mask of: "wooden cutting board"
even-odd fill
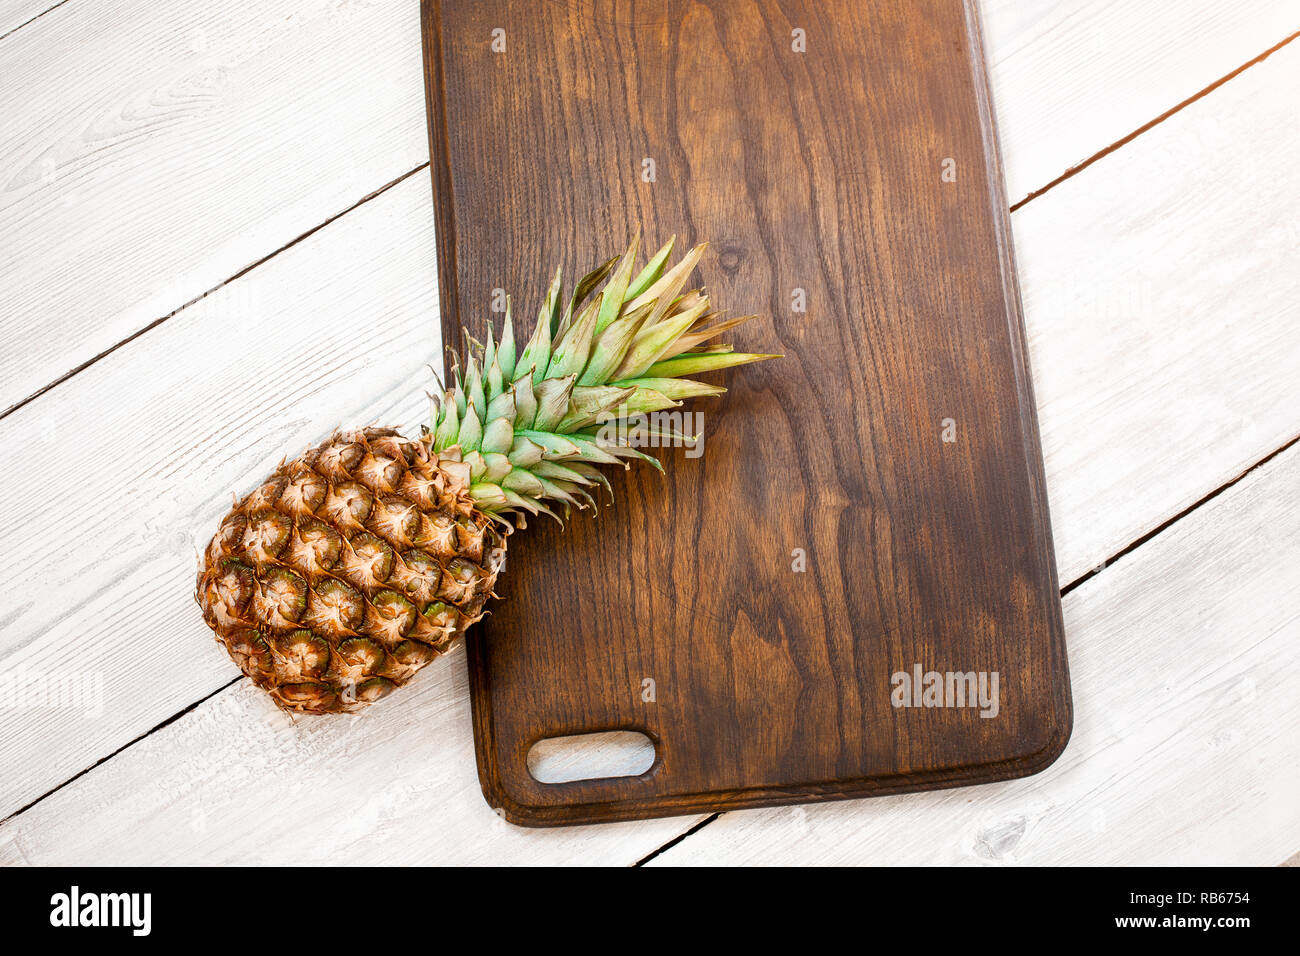
[[[495,609],[468,644],[479,771],[487,801],[514,823],[551,826],[940,788],[1030,775],[1063,750],[1072,722],[1059,596],[1009,226],[975,7],[970,0],[488,0],[468,4],[426,0],[423,21],[445,342],[459,348],[462,323],[480,338],[498,289],[512,294],[525,338],[555,265],[574,278],[625,247],[639,226],[651,248],[676,233],[681,249],[710,240],[696,279],[731,314],[761,313],[733,336],[738,350],[785,353],[785,358],[715,376],[730,393],[693,405],[706,416],[703,455],[663,450],[667,478],[645,465],[614,479],[615,504],[559,527],[539,520],[513,538]],[[640,775],[542,785],[527,770],[528,751],[541,738],[620,729],[642,730],[656,745],[654,766]],[[984,681],[985,705],[965,699],[966,677]]]

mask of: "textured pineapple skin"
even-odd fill
[[[242,671],[287,711],[329,713],[352,711],[381,698],[450,647],[480,617],[504,562],[507,531],[475,507],[462,478],[440,465],[427,439],[406,440],[393,430],[373,428],[335,435],[291,462],[284,463],[256,490],[234,504],[201,558],[196,593],[205,620]]]

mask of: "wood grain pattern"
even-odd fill
[[[423,173],[305,239],[283,270],[268,262],[172,320],[107,357],[90,380],[78,375],[0,423],[6,447],[46,449],[38,463],[0,474],[0,560],[8,587],[0,603],[0,668],[13,666],[21,649],[64,661],[99,646],[111,705],[97,722],[62,721],[49,712],[4,712],[0,741],[5,767],[0,815],[9,814],[226,683],[229,664],[195,619],[185,583],[194,562],[188,537],[208,534],[223,499],[271,466],[284,447],[305,446],[339,421],[415,421],[423,410],[421,357],[438,353],[429,184]],[[1292,340],[1298,317],[1293,278],[1277,268],[1298,207],[1293,181],[1280,176],[1296,147],[1292,92],[1300,81],[1300,58],[1284,50],[1013,215],[1061,577],[1073,579],[1294,436],[1300,382]],[[0,827],[0,855],[7,862],[81,863],[336,858],[355,862],[633,860],[693,825],[694,818],[522,834],[487,813],[469,762],[467,685],[437,677],[435,690],[417,689],[388,734],[314,736],[309,749],[286,751],[291,736],[240,682],[198,709],[223,708],[194,733],[189,716],[168,724]],[[1215,29],[1199,29],[1207,4],[1014,3],[990,3],[986,32],[1012,199],[1043,169],[1100,149],[1116,108],[1148,119],[1243,59],[1236,53],[1276,43],[1276,4],[1215,4]],[[1132,775],[1105,789],[1109,861],[1135,862],[1150,848],[1197,835],[1185,859],[1272,862],[1248,833],[1257,769],[1248,751],[1218,751],[1205,801],[1184,801],[1181,788],[1205,787],[1183,760],[1216,733],[1253,733],[1222,711],[1173,738],[1150,767],[1171,785],[1149,797]],[[397,19],[365,41],[346,31],[312,31],[310,47],[267,47],[258,74],[281,77],[315,61],[384,81],[344,84],[334,118],[336,137],[390,151],[395,139],[375,131],[401,119],[423,158],[425,131],[418,46]],[[80,228],[94,239],[59,278],[92,296],[102,260],[129,282],[153,287],[174,265],[165,248],[147,258],[104,237],[125,216],[175,234],[192,208],[218,208],[230,187],[217,175],[186,180],[188,204],[170,202],[172,130],[159,129],[118,144],[117,158],[157,170],[157,189],[101,191],[81,206]],[[963,845],[1032,809],[1037,777],[1002,792],[1001,788],[818,808],[815,836],[829,843],[870,824],[874,839],[848,848],[862,859],[919,858],[928,839],[950,834]],[[0,43],[0,58],[33,29],[43,31],[15,62],[34,65],[8,116],[42,115],[31,144],[50,144],[73,104],[98,100],[118,82],[111,71],[88,69],[43,86],[36,62],[77,31],[47,17]],[[237,83],[224,91],[241,124],[283,130],[261,155],[264,168],[307,168],[317,185],[346,175],[347,153],[319,150],[309,128],[315,116]],[[1091,815],[1072,825],[1119,766],[1144,760],[1156,743],[1130,735],[1126,749],[1088,748],[1087,763],[1054,788],[1053,859],[1090,859],[1097,846]],[[66,519],[38,502],[84,495],[86,475],[57,450],[93,438],[93,462],[112,468],[113,519],[84,522],[70,547],[32,547],[63,537]],[[1116,631],[1105,614],[1089,626],[1068,617],[1070,648],[1129,660],[1171,636],[1164,629]],[[308,215],[296,193],[261,175],[240,178],[265,215]],[[256,302],[267,349],[251,364],[221,325]],[[805,844],[792,809],[760,817],[772,831],[756,848],[774,859]],[[41,211],[76,185],[60,178],[48,193],[9,193],[33,227],[62,228]],[[135,42],[126,2],[95,39],[109,63],[114,46]],[[17,271],[51,253],[39,230],[0,251]],[[1080,715],[1106,706],[1106,680],[1089,679],[1085,662],[1073,689]],[[318,825],[309,846],[271,815],[290,802]],[[1211,668],[1234,651],[1226,642],[1199,642],[1185,651],[1193,668]],[[1172,588],[1186,566],[1173,555],[1134,588]],[[1254,522],[1232,518],[1215,532],[1223,547],[1252,540]],[[1250,638],[1250,609],[1235,602],[1217,632]],[[410,352],[411,366],[377,386],[383,350]],[[1225,571],[1218,566],[1169,603],[1213,595]],[[181,32],[195,1],[147,4]],[[399,765],[426,789],[396,791],[384,782]],[[0,151],[4,182],[26,166],[22,151]],[[141,410],[157,406],[157,441],[142,442]],[[225,721],[244,719],[259,727],[232,747]],[[1136,282],[1153,290],[1141,312],[1122,307]],[[401,721],[424,723],[417,764]],[[1286,708],[1260,712],[1259,728],[1285,727]],[[178,529],[185,540],[159,552],[157,535]],[[275,237],[254,230],[248,246],[272,251]],[[390,770],[349,775],[364,742],[365,766]],[[310,302],[312,336],[302,336],[301,302]],[[1103,26],[1123,42],[1091,43]],[[310,755],[310,780],[289,768]],[[230,796],[216,814],[208,790]],[[1072,130],[1097,131],[1075,148]],[[111,465],[129,448],[134,467]],[[244,774],[241,765],[287,771]],[[382,186],[382,169],[360,191]],[[261,823],[243,826],[251,805]]]
[[[273,469],[288,449],[302,450],[342,422],[417,421],[427,412],[428,357],[438,351],[437,300],[431,273],[433,241],[427,206],[428,178],[414,177],[351,214],[348,229],[324,230],[202,301],[0,422],[3,440],[21,438],[32,463],[61,459],[60,468],[25,468],[0,476],[0,571],[13,582],[0,615],[0,666],[7,672],[95,674],[103,683],[103,711],[91,716],[76,708],[5,708],[0,723],[0,753],[25,772],[0,774],[0,806],[7,815],[239,676],[198,615],[192,596],[197,556],[237,490]],[[89,513],[78,536],[62,535],[69,511],[51,503],[75,500],[105,503]],[[75,432],[80,456],[60,455]],[[358,273],[384,277],[378,284],[355,281]],[[315,316],[311,336],[304,336],[304,316]]]
[[[1300,785],[1300,724],[1287,681],[1299,666],[1300,516],[1292,490],[1300,479],[1300,453],[1294,448],[1084,584],[1064,599],[1077,717],[1071,745],[1063,759],[1036,777],[978,788],[853,802],[728,813],[656,858],[653,865],[766,864],[1119,865],[1141,863],[1271,865],[1300,843],[1300,817],[1293,797]],[[285,721],[246,680],[239,683],[0,827],[0,865],[350,861],[354,863],[633,862],[698,821],[686,818],[538,831],[507,826],[482,800],[472,768],[467,681],[460,666],[428,669],[430,679],[340,734]]]
[[[31,654],[36,661],[80,660],[87,647],[102,648],[94,663],[114,692],[102,717],[92,722],[47,711],[8,711],[0,725],[0,753],[23,773],[0,776],[0,812],[9,814],[226,683],[230,667],[195,616],[188,589],[196,540],[209,534],[225,499],[274,464],[285,447],[305,447],[339,422],[414,421],[423,409],[421,358],[438,352],[430,183],[422,173],[289,249],[284,269],[271,261],[1,421],[0,436],[8,447],[53,451],[75,436],[90,445],[85,467],[15,469],[0,476],[0,571],[9,585],[0,624],[0,659],[7,670]],[[1300,353],[1287,347],[1300,313],[1291,278],[1272,267],[1292,230],[1298,196],[1277,187],[1296,138],[1288,92],[1300,82],[1300,49],[1293,45],[1014,215],[1059,563],[1066,581],[1095,566],[1295,435]],[[115,500],[113,519],[86,523],[67,548],[32,547],[62,537],[66,518],[41,502],[83,496],[90,487]],[[410,369],[376,387],[385,350],[410,354]],[[267,345],[251,361],[238,336],[223,334],[235,314],[237,329],[256,329]],[[1156,291],[1143,311],[1120,310],[1130,288]],[[125,842],[140,823],[124,811],[114,818]],[[207,763],[208,754],[173,741],[186,762]],[[172,550],[158,548],[158,532],[180,527]],[[301,335],[303,302],[311,311],[313,336]],[[141,693],[140,660],[148,661],[148,693]],[[252,801],[263,784],[249,780],[242,791]],[[140,442],[144,423],[158,441]],[[174,502],[177,512],[159,512],[159,502]]]
[[[51,2],[6,5],[0,11],[0,41],[0,231],[6,238],[0,257],[0,410],[22,400],[427,160],[416,0],[294,0],[269,7],[259,0],[230,0],[218,8],[203,0],[120,0],[110,6],[71,0],[28,24]],[[1014,201],[1220,77],[1300,26],[1284,0],[1145,0],[1117,4],[1096,0],[992,0],[983,4],[1010,198]],[[93,69],[85,66],[86,49],[95,50]]]
[[[1135,542],[1300,433],[1300,349],[1297,345],[1300,309],[1294,278],[1282,265],[1300,257],[1300,181],[1279,171],[1300,144],[1294,109],[1279,92],[1300,85],[1300,43],[1293,42],[1239,77],[1013,214],[1048,479],[1060,579],[1072,581],[1116,555],[1115,541]]]
[[[0,235],[0,412],[216,287],[427,160],[419,75],[419,40],[415,6],[398,0],[360,4],[301,0],[269,6],[261,0],[234,0],[220,5],[170,0],[105,4],[69,2],[0,42]]]
[[[1292,447],[1072,592],[1064,600],[1076,718],[1071,744],[1063,758],[1039,776],[963,792],[934,793],[853,804],[728,813],[652,861],[657,865],[1048,865],[1271,866],[1284,862],[1300,840],[1300,711],[1295,707],[1294,676],[1300,666],[1300,548],[1300,447]]]
[[[511,826],[483,802],[476,776],[464,653],[456,650],[443,666],[429,668],[407,693],[363,719],[292,722],[268,702],[266,694],[244,679],[0,827],[0,865],[64,863],[115,865],[186,865],[198,862],[231,865],[361,865],[628,864],[649,854],[698,822],[689,818],[536,832]]]
[[[1009,198],[1016,204],[1108,145],[1115,143],[1251,60],[1300,29],[1300,11],[1292,0],[1181,0],[1175,4],[1157,0],[1070,0],[982,0],[981,5]]]
[[[5,0],[0,6],[0,37],[4,37],[26,25],[58,4],[61,0]]]
[[[1006,213],[974,7],[959,0],[874,5],[814,4],[661,2],[630,7],[605,1],[541,6],[509,2],[425,8],[445,340],[464,323],[478,331],[494,287],[533,302],[518,277],[545,276],[548,257],[577,268],[599,262],[640,226],[655,244],[671,233],[716,244],[702,271],[722,306],[764,315],[737,336],[739,349],[784,351],[788,358],[730,376],[727,400],[707,408],[707,450],[698,462],[669,454],[668,478],[635,471],[616,485],[613,516],[533,531],[515,546],[499,609],[469,650],[480,770],[488,800],[516,823],[550,825],[948,786],[1033,773],[1057,757],[1069,736],[1070,710],[1057,588]],[[644,730],[658,745],[657,765],[639,777],[540,785],[525,769],[525,754],[538,738],[621,728]],[[994,720],[972,708],[894,709],[890,675],[918,664],[925,670],[999,672],[1003,707]],[[492,30],[507,23],[505,53],[490,49]],[[794,548],[807,550],[810,572],[791,570]],[[792,309],[793,289],[806,290],[807,314]],[[655,703],[640,698],[643,679],[657,682]],[[653,182],[637,177],[647,156],[657,165]],[[958,441],[941,441],[946,419],[957,422]]]

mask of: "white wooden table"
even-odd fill
[[[1039,406],[1075,699],[1075,733],[1062,759],[1039,776],[977,789],[544,832],[514,828],[489,811],[476,780],[463,659],[453,655],[389,701],[357,717],[292,722],[235,671],[190,599],[195,559],[230,495],[341,422],[418,422],[425,411],[426,361],[439,354],[433,227],[416,0],[1,0],[0,5],[0,382],[0,583],[0,863],[354,862],[835,863],[1282,863],[1300,851],[1300,198],[1300,2],[1290,0],[986,0],[984,15]],[[84,680],[75,706],[22,697],[15,678]]]

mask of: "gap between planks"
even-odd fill
[[[13,34],[38,20],[55,9],[70,1],[68,0],[60,0],[44,9],[27,19],[14,26],[0,35],[0,42],[2,42]]]
[[[1082,590],[1066,603],[1067,625],[1091,639],[1071,649],[1076,692],[1099,705],[1077,711],[1071,745],[1059,760],[1036,776],[989,786],[877,798],[874,813],[857,817],[846,802],[762,809],[718,815],[726,820],[675,852],[672,846],[646,859],[657,865],[808,863],[934,865],[1048,865],[1205,864],[1209,845],[1230,865],[1295,864],[1294,845],[1300,822],[1289,796],[1297,781],[1294,727],[1297,717],[1284,677],[1290,664],[1277,653],[1293,649],[1300,617],[1295,610],[1300,523],[1288,492],[1300,471],[1295,444],[1195,515],[1169,529],[1115,573]],[[1120,635],[1140,622],[1168,635],[1125,651]],[[1219,653],[1219,641],[1242,634],[1231,653]],[[1221,594],[1215,587],[1229,571],[1235,588]],[[1233,628],[1249,621],[1247,633]]]
[[[114,352],[158,327],[178,313],[212,295],[227,285],[241,278],[285,251],[297,245],[344,216],[386,192],[429,166],[426,161],[366,195],[356,202],[244,267],[227,278],[109,347],[3,411],[0,415],[1,420],[100,361]]]
[[[1059,595],[1063,598],[1082,585],[1116,564],[1145,544],[1163,533],[1177,523],[1211,502],[1286,452],[1300,441],[1300,435],[1297,435],[1191,505],[1109,557],[1099,566],[1077,577],[1062,588]],[[642,867],[729,813],[736,811],[722,811],[713,814],[637,861],[633,866]],[[1283,865],[1300,865],[1300,853]]]
[[[367,194],[349,206],[241,269],[220,283],[146,326],[0,414],[1,419],[127,344],[152,330],[186,308],[208,297],[224,286],[237,280],[428,167],[426,161]],[[1150,122],[1105,148],[1040,189],[1034,191],[1010,207],[1014,211],[1080,172],[1207,95],[1293,41],[1300,33],[1293,33],[1284,40],[1248,61]],[[1149,540],[1225,491],[1293,445],[1297,439],[1293,438],[1256,461],[1240,473],[1150,531],[1127,544],[1094,568],[1068,582],[1059,592],[1064,596]],[[170,716],[2,819],[1,823],[20,815],[28,809],[105,762],[188,713],[204,701],[242,679],[237,678]],[[641,865],[715,820],[722,814],[714,814],[640,860],[636,865]]]
[[[1220,496],[1300,442],[1299,434],[1251,465],[1235,477],[1216,488],[1193,504],[1118,551],[1097,567],[1077,577],[1061,588],[1059,595],[1063,598],[1080,586],[1116,564],[1144,544]],[[42,801],[73,783],[105,762],[110,760],[191,712],[203,703],[247,678],[241,675],[200,698],[106,755],[0,820],[0,826],[21,815]],[[723,811],[714,813],[638,860],[633,866],[642,866],[715,821],[730,811]]]
[[[241,674],[168,717],[131,740],[120,746],[7,816],[0,819],[0,826],[17,817],[59,791],[72,784],[92,771],[157,732],[162,730],[193,711],[207,701],[247,678]]]
[[[1014,212],[1167,120],[1293,42],[1300,35],[1297,31],[1140,127],[1068,169],[1058,177],[1011,204],[1010,211]],[[1108,557],[1098,566],[1076,577],[1061,588],[1062,598],[1116,563],[1269,463],[1300,441],[1297,435],[1262,457],[1231,479]],[[712,815],[640,859],[633,865],[640,867],[681,843],[731,811],[723,811]],[[1298,854],[1288,865],[1300,858]]]
[[[1207,504],[1292,447],[1300,440],[1299,433],[1247,467],[1234,477],[1225,482],[1190,505],[1108,557],[1094,568],[1076,577],[1062,588],[1060,593],[1063,598],[1089,580],[1135,551],[1140,547],[1198,509]]]
[[[1038,189],[1033,190],[1009,207],[1013,212],[1086,169],[1091,165],[1137,138],[1222,86],[1248,69],[1261,63],[1300,36],[1299,30],[1286,38],[1153,119],[1068,169],[1059,176]]]
[[[226,278],[86,360],[0,412],[1,420],[57,387],[127,344],[158,327],[177,313],[214,293],[356,209],[429,166],[427,161],[412,168],[364,196],[352,204],[243,267]],[[1294,41],[1300,34],[1298,30],[1201,89],[1150,121],[1094,153],[1044,185],[1031,191],[1010,205],[1010,211],[1014,212],[1175,115]],[[1,40],[67,2],[63,0],[0,37]]]
[[[1096,567],[1072,578],[1061,590],[1061,596],[1066,595],[1139,548],[1147,542],[1216,498],[1280,455],[1300,441],[1300,436],[1294,436],[1256,460],[1238,473],[1156,527],[1117,550]],[[5,822],[19,816],[32,807],[76,781],[95,768],[119,755],[192,711],[207,700],[241,681],[241,676],[225,684],[186,706],[78,772],[0,820]],[[423,164],[371,193],[337,215],[282,247],[277,253],[294,246],[336,220],[426,168],[428,164]],[[637,861],[636,865],[643,865],[725,815],[716,812]],[[228,281],[234,281],[273,257],[276,253],[272,253],[243,270]]]
[[[1019,208],[1031,199],[1043,194],[1049,189],[1069,178],[1077,172],[1118,148],[1152,127],[1223,84],[1228,79],[1235,77],[1247,68],[1260,62],[1267,56],[1291,41],[1295,36],[1294,34],[1286,40],[1272,48],[1226,76],[1219,81],[1207,87],[1199,94],[1186,100],[1173,110],[1169,111],[1151,123],[1146,125],[1115,144],[1111,147],[1098,153],[1081,165],[1072,169],[1066,176],[1060,177],[1041,190],[1036,191],[1017,204],[1014,208]],[[1114,557],[1106,559],[1108,564],[1131,552],[1153,536],[1196,509],[1239,481],[1247,474],[1264,464],[1292,445],[1297,439],[1293,439],[1252,465],[1236,478],[1220,486],[1215,490],[1167,521],[1158,528],[1133,542],[1120,551]],[[294,245],[320,229],[390,188],[420,171],[426,164],[422,164],[375,191],[345,210],[325,221],[273,252],[253,263],[217,286],[217,288],[243,275],[272,258],[280,252]],[[170,723],[198,705],[205,697],[164,721],[152,729],[93,765],[97,766],[101,763],[124,750]],[[640,862],[647,861],[692,833],[697,832],[717,817],[716,815],[693,827],[688,833],[666,844],[646,857]],[[170,317],[171,313],[123,341],[120,345],[143,334]],[[1071,590],[1083,581],[1097,573],[1095,570],[1080,577],[1076,577],[1064,590]],[[83,771],[49,792],[60,789],[87,771]],[[191,301],[196,301],[212,293],[207,292]],[[27,806],[30,807],[45,797],[43,796]],[[28,807],[25,807],[10,816],[16,816]],[[69,373],[62,381],[76,373]],[[224,687],[213,693],[219,693]],[[42,392],[53,386],[46,387]]]

